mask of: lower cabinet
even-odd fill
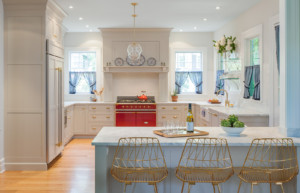
[[[75,105],[74,110],[74,122],[73,120],[74,128],[74,135],[97,135],[101,128],[105,126],[114,126],[115,124],[115,120],[114,105],[100,104],[96,104],[94,105]]]
[[[74,123],[73,125],[74,117],[74,110],[73,106],[66,108],[65,111],[65,118],[64,123],[65,121],[64,128],[64,144],[66,144],[72,139],[73,135],[73,127]]]

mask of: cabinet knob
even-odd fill
[[[53,37],[56,38],[57,38],[57,35],[54,34]]]

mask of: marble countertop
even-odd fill
[[[176,138],[165,138],[154,134],[153,130],[163,129],[158,127],[104,127],[93,140],[92,145],[97,146],[117,146],[119,138],[126,137],[155,137],[159,139],[161,146],[184,146],[187,138],[186,137]],[[203,127],[199,128],[195,127],[195,129],[206,131],[210,133],[207,137],[212,137],[223,138],[227,139],[229,146],[249,146],[254,138],[280,138],[287,137],[280,133],[277,127],[250,127],[246,128],[244,132],[238,137],[229,136],[219,127]],[[296,146],[300,146],[300,138],[294,138],[294,142]]]
[[[78,105],[82,105],[95,104],[95,105],[100,104],[115,105],[115,102],[99,102],[83,101],[65,101],[64,103],[64,107],[66,108],[76,104]]]
[[[224,107],[209,107],[209,109],[216,111],[219,113],[226,115],[229,115],[234,114],[238,116],[269,116],[269,114],[265,112],[262,112],[257,110],[253,110],[245,108],[237,107],[228,108]]]

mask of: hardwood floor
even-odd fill
[[[92,139],[74,139],[66,146],[63,152],[63,156],[57,160],[51,168],[47,171],[36,172],[28,171],[11,171],[0,174],[0,193],[70,193],[94,193],[94,172],[95,164],[94,147],[91,145]]]

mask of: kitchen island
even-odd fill
[[[187,138],[164,138],[153,134],[153,130],[161,129],[156,127],[104,127],[95,138],[92,143],[95,147],[95,164],[95,183],[96,193],[107,193],[122,192],[123,185],[111,177],[110,172],[110,168],[112,164],[113,158],[118,142],[119,138],[126,137],[156,137],[159,139],[165,158],[169,173],[168,177],[162,182],[158,184],[158,191],[161,193],[180,193],[182,184],[176,177],[175,173],[185,142]],[[237,173],[242,166],[250,145],[254,138],[281,138],[286,137],[280,133],[276,127],[258,127],[248,128],[238,137],[232,137],[225,134],[221,128],[216,127],[196,128],[210,133],[207,137],[217,137],[227,139],[231,154],[236,174]],[[222,192],[237,192],[239,181],[239,179],[235,173],[226,183],[222,184],[221,185]],[[300,192],[300,179],[295,177],[291,182],[284,184],[285,192],[293,193]],[[191,188],[191,192],[213,192],[211,184],[197,184]],[[153,193],[153,187],[146,184],[137,184],[134,192]],[[269,192],[269,185],[265,184],[260,184],[253,189],[257,192]],[[300,155],[300,138],[294,138],[294,142],[297,149],[297,155]],[[243,183],[240,193],[250,192],[250,185]],[[273,192],[281,192],[280,188],[273,184]],[[127,192],[130,192],[134,186],[129,186]]]

